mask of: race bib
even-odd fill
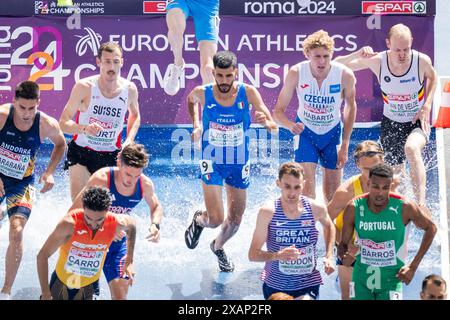
[[[67,272],[72,273],[76,275],[89,278],[97,275],[100,271],[104,254],[106,253],[102,251],[92,251],[84,250],[79,248],[71,247],[68,254],[67,261],[64,268]]]
[[[378,243],[372,241],[367,239],[361,239],[357,242],[360,246],[361,263],[371,266],[381,267],[392,266],[397,265],[397,259],[396,255],[395,242],[394,240]]]
[[[312,245],[304,248],[299,248],[300,255],[297,260],[289,261],[279,261],[279,271],[284,274],[289,275],[299,275],[310,274],[314,271],[315,267],[314,247]]]
[[[244,140],[244,130],[243,123],[239,123],[234,125],[226,125],[210,122],[208,138],[209,143],[214,146],[219,147],[235,147],[243,144]]]
[[[22,155],[8,150],[4,148],[0,147],[0,172],[6,176],[17,179],[23,179],[26,171],[29,165],[30,157],[29,155]]]
[[[200,160],[200,167],[201,173],[202,175],[214,172],[212,162],[211,160],[207,160],[203,159],[205,160]]]

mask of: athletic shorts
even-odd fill
[[[381,289],[369,289],[364,281],[361,281],[361,277],[358,277],[356,280],[354,279],[349,283],[350,287],[350,296],[351,300],[403,300],[402,290],[403,284],[397,279],[392,279],[388,285]]]
[[[305,126],[304,130],[298,135],[294,135],[294,145],[295,161],[299,163],[313,163],[320,164],[323,168],[330,169],[336,169],[338,147],[341,143],[341,131],[342,133],[341,122],[328,132],[322,135],[316,134]],[[297,118],[297,122],[301,121]]]
[[[267,299],[273,294],[278,292],[282,292],[292,296],[292,297],[297,298],[301,296],[308,295],[315,300],[318,300],[319,296],[319,291],[320,285],[313,286],[297,290],[282,290],[273,288],[269,286],[265,283],[263,283],[263,293],[265,300],[269,300]]]
[[[386,163],[393,166],[401,164],[405,162],[406,158],[405,152],[404,148],[408,137],[413,131],[421,132],[428,142],[428,138],[422,130],[420,121],[416,121],[416,123],[409,122],[405,123],[395,122],[384,116],[381,122],[381,127],[380,138],[381,144],[384,150],[385,158]]]
[[[123,269],[127,254],[126,237],[125,237],[120,241],[113,241],[108,251],[103,268],[103,272],[106,278],[108,283],[113,280],[119,278],[128,279],[128,276],[124,276],[124,269]]]
[[[194,22],[196,38],[198,42],[203,40],[212,41],[217,43],[219,31],[220,18],[219,17],[219,0],[168,0],[167,3],[166,12],[172,9],[177,8],[181,9],[185,15],[186,19],[190,16],[192,16]]]
[[[2,197],[0,197],[0,202],[1,204],[6,197],[7,211],[9,219],[13,216],[18,215],[28,219],[31,213],[32,207],[32,203],[35,198],[35,189],[33,185],[34,183],[34,175],[24,178],[21,180],[7,177],[1,174],[0,177],[3,183],[5,191],[5,195]]]
[[[344,266],[343,265],[343,264],[342,260],[338,257],[336,259],[336,265]],[[350,267],[354,267],[356,260],[354,260]]]
[[[214,185],[223,186],[223,181],[232,187],[239,189],[247,189],[250,183],[249,179],[250,175],[250,164],[248,163],[243,165],[241,164],[218,164],[214,163],[210,160],[205,159],[200,161],[201,179],[206,185]]]
[[[93,295],[94,291],[93,284],[77,289],[70,288],[61,281],[58,277],[55,270],[51,278],[50,284],[49,284],[53,300],[93,300]]]
[[[111,152],[100,152],[96,151],[83,147],[78,146],[73,140],[68,144],[67,158],[65,162],[64,170],[68,170],[70,166],[78,164],[86,167],[91,175],[101,168],[105,167],[116,166],[117,164],[117,156],[120,150],[118,150]]]

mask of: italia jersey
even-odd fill
[[[407,72],[401,76],[396,76],[391,73],[388,62],[388,55],[386,51],[381,53],[381,63],[380,76],[379,80],[384,104],[383,111],[383,115],[393,121],[402,123],[411,122],[424,103],[425,92],[424,85],[420,80],[419,69],[419,57],[420,53],[415,50],[412,50],[411,64]]]
[[[109,99],[103,96],[98,85],[98,77],[92,77],[91,82],[92,83],[90,104],[85,112],[78,112],[76,118],[76,123],[82,125],[88,125],[94,123],[98,124],[103,128],[98,134],[94,136],[81,133],[74,135],[74,140],[77,145],[101,152],[112,152],[121,148],[121,136],[126,113],[128,108],[128,97],[130,82],[124,80],[126,83],[120,92],[115,98]]]
[[[299,104],[297,115],[301,122],[314,133],[322,135],[328,132],[341,122],[341,107],[343,99],[342,96],[342,72],[345,67],[341,64],[336,62],[331,62],[331,67],[327,76],[323,81],[320,87],[312,74],[309,60],[298,63],[299,79],[298,84],[296,88]]]
[[[247,134],[251,122],[250,109],[246,94],[244,83],[238,83],[237,88],[237,96],[233,105],[228,107],[221,106],[214,98],[213,89],[213,85],[205,85],[205,103],[202,116],[203,129],[202,140],[202,159],[211,160],[217,164],[246,164],[249,158],[249,138]]]

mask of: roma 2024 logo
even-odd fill
[[[32,66],[29,72],[29,80],[37,82],[41,90],[55,90],[59,91],[63,90],[63,78],[70,74],[70,69],[63,69],[62,42],[62,35],[56,28],[49,26],[36,27],[24,26],[12,30],[12,26],[0,26],[0,91],[11,91],[11,87],[7,85],[11,79],[13,74],[19,74],[28,69],[27,67]],[[4,48],[16,48],[11,51],[4,50]],[[51,81],[46,80],[49,77]]]

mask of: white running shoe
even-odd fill
[[[168,77],[164,80],[164,89],[165,93],[172,96],[176,94],[179,91],[180,87],[180,79],[185,65],[183,60],[183,62],[182,66],[176,66],[175,64],[171,64],[169,68],[169,73]]]
[[[11,300],[11,295],[9,294],[4,293],[0,293],[0,300]]]

